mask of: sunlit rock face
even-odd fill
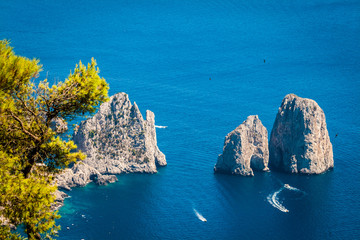
[[[334,167],[332,144],[331,144],[327,128],[325,116],[324,112],[314,100],[299,97],[293,94],[288,94],[283,100],[276,117],[271,134],[269,146],[270,158],[270,166],[277,169],[292,173],[319,174],[329,169]]]
[[[223,152],[218,158],[217,162],[214,168],[214,172],[218,172],[234,174],[245,176],[254,176],[253,170],[262,171],[267,171],[268,169],[269,154],[268,145],[268,133],[257,115],[251,115],[240,125],[226,136],[224,145]]]
[[[116,180],[115,174],[135,172],[146,173],[157,173],[157,166],[163,166],[167,165],[165,156],[159,149],[157,145],[155,125],[155,114],[147,109],[146,114],[146,119],[143,118],[136,103],[132,104],[129,99],[127,93],[118,93],[110,98],[108,102],[102,104],[99,110],[93,117],[83,121],[75,131],[73,137],[74,142],[77,144],[78,148],[88,156],[85,160],[64,171],[65,172],[57,177],[58,187],[68,189],[75,186],[83,186],[92,181],[98,184],[105,184]]]

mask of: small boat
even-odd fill
[[[289,189],[290,187],[290,185],[288,184],[284,184],[284,187]]]

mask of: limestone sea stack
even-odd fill
[[[214,172],[230,173],[245,176],[254,176],[253,170],[262,171],[268,171],[269,152],[268,147],[268,134],[267,130],[263,125],[257,115],[251,115],[240,125],[226,136],[222,154],[218,158],[217,162],[214,168]]]
[[[329,136],[324,112],[314,100],[299,97],[293,94],[287,94],[283,100],[276,117],[271,134],[269,146],[270,156],[270,166],[291,173],[319,174],[331,168],[334,166],[332,145]]]
[[[119,93],[111,97],[109,101],[101,105],[98,112],[92,117],[82,122],[74,132],[73,139],[78,148],[87,155],[86,159],[66,170],[57,177],[58,187],[68,189],[75,186],[83,186],[92,181],[98,184],[105,184],[116,180],[115,174],[136,172],[145,173],[157,173],[157,166],[163,166],[167,165],[165,156],[159,149],[157,145],[154,113],[148,110],[146,112],[146,119],[143,119],[142,115],[136,103],[132,104],[129,99],[127,93]]]

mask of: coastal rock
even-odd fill
[[[109,101],[101,105],[98,112],[93,117],[81,122],[79,126],[74,132],[73,139],[78,148],[87,155],[86,159],[80,163],[76,164],[62,173],[57,178],[58,188],[69,189],[76,186],[84,186],[90,182],[94,182],[101,185],[116,181],[116,174],[137,172],[142,173],[157,173],[157,166],[163,166],[167,165],[165,156],[159,149],[157,145],[155,125],[155,114],[148,110],[146,112],[146,120],[144,120],[136,103],[132,104],[129,99],[127,93],[118,93],[111,97]]]
[[[69,190],[73,187],[84,186],[91,182],[93,182],[99,185],[105,185],[109,183],[115,182],[117,179],[115,175],[103,175],[93,167],[85,163],[81,162],[74,165],[72,168],[66,169],[61,174],[56,177],[58,188]]]
[[[214,172],[221,172],[241,175],[246,176],[253,176],[253,170],[262,171],[268,171],[269,152],[268,147],[268,133],[257,115],[251,115],[240,125],[226,136],[222,154],[218,158],[217,162],[214,168]]]
[[[54,210],[58,209],[63,206],[63,203],[65,199],[66,198],[70,197],[65,193],[61,191],[57,190],[56,190],[54,194],[55,196],[55,200],[53,204],[52,203],[52,207]]]
[[[271,134],[269,146],[270,156],[270,166],[291,173],[319,174],[331,168],[334,166],[332,145],[329,136],[324,112],[314,100],[299,97],[293,94],[288,94],[283,100],[275,120]]]
[[[54,119],[53,119],[50,124],[50,128],[54,131],[59,134],[66,132],[68,129],[68,127],[66,121],[63,119],[58,117]]]

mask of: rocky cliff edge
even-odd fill
[[[163,166],[167,165],[165,156],[159,149],[157,145],[154,113],[148,110],[146,112],[146,120],[144,120],[136,103],[132,104],[129,99],[127,93],[118,93],[111,97],[109,101],[101,105],[98,112],[92,117],[82,122],[74,132],[73,139],[78,148],[87,155],[85,160],[67,169],[61,174],[57,176],[56,180],[59,188],[66,189],[77,186],[84,186],[91,181],[101,185],[116,181],[116,174],[137,172],[144,173],[157,173],[157,166]]]

